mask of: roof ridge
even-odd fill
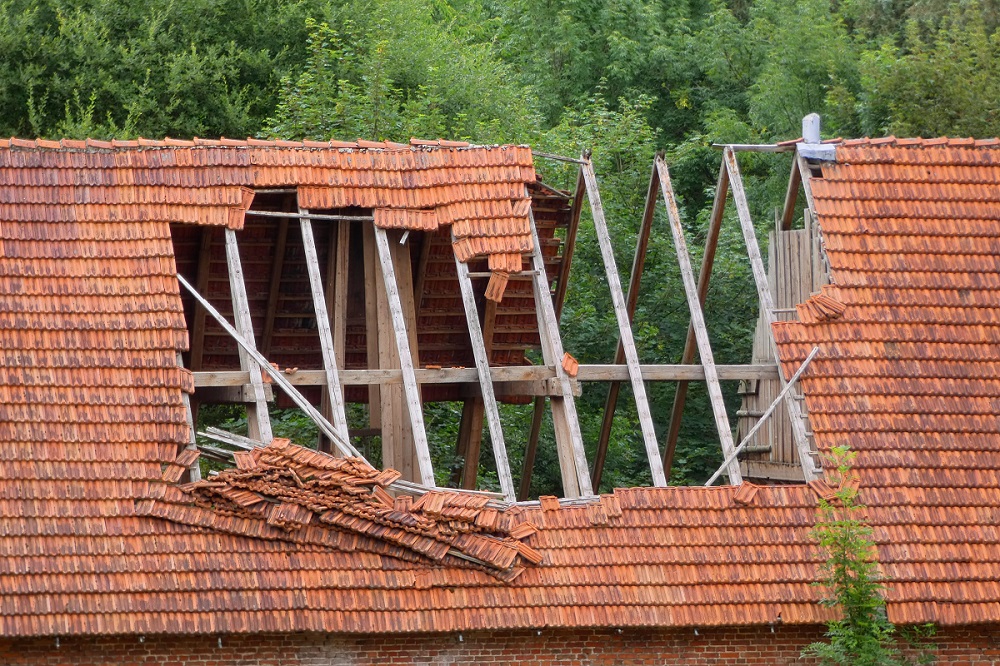
[[[94,149],[107,150],[145,148],[207,148],[230,147],[237,148],[260,147],[306,149],[322,149],[396,151],[408,151],[441,149],[456,150],[485,150],[515,148],[529,148],[528,144],[507,143],[501,144],[475,144],[465,141],[449,140],[441,138],[432,140],[412,138],[406,143],[387,141],[372,141],[359,138],[353,141],[342,141],[333,139],[326,141],[304,139],[300,140],[266,139],[251,137],[244,139],[234,139],[221,136],[216,139],[203,138],[195,136],[190,139],[179,139],[165,136],[161,139],[149,139],[145,138],[104,140],[89,138],[83,140],[70,138],[52,139],[39,138],[29,139],[14,137],[0,139],[0,149],[16,148],[54,150],[89,150]]]
[[[1000,146],[1000,138],[977,139],[970,137],[944,137],[924,138],[920,137],[906,138],[899,138],[891,135],[886,137],[865,137],[842,140],[840,145],[846,147],[882,146],[905,147],[936,147],[940,146],[959,147],[993,147]]]

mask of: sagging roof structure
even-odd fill
[[[517,504],[483,493],[423,487],[355,457],[336,457],[276,439],[234,454],[235,468],[198,480],[188,404],[196,379],[177,359],[188,347],[198,308],[179,288],[178,224],[224,229],[223,256],[238,275],[237,230],[249,228],[256,200],[300,223],[330,221],[361,224],[362,251],[387,257],[382,268],[406,265],[398,254],[402,234],[449,229],[458,292],[476,284],[475,300],[513,288],[518,267],[553,325],[549,288],[559,289],[559,263],[547,269],[532,208],[561,198],[538,183],[527,148],[271,142],[35,142],[0,142],[0,324],[4,337],[0,359],[0,630],[5,636],[237,632],[432,632],[523,627],[691,626],[821,622],[829,617],[813,584],[819,557],[809,537],[819,496],[829,495],[839,479],[799,460],[808,483],[764,487],[742,480],[730,440],[727,487],[620,489],[611,494]],[[811,443],[820,453],[846,443],[858,451],[858,477],[889,585],[889,616],[894,622],[956,624],[1000,621],[998,486],[1000,427],[995,416],[1000,367],[997,343],[999,142],[890,140],[782,145],[794,155],[793,190],[802,184],[828,260],[830,285],[799,306],[797,321],[770,322],[786,383],[799,373]],[[564,420],[574,401],[566,368],[586,372],[555,356],[557,335],[541,323],[523,335],[539,335]],[[732,191],[754,260],[735,148],[725,148],[715,226],[722,223],[727,189]],[[265,400],[260,366],[246,348],[218,347],[243,363],[236,383],[251,406]],[[658,159],[650,192],[664,194],[681,264],[688,260],[665,164]],[[241,291],[232,286],[227,307],[245,344],[259,322],[240,322]],[[689,264],[684,277],[699,345],[699,288]],[[567,445],[562,460],[578,483],[586,482]],[[719,374],[702,345],[702,378]],[[191,292],[213,295],[211,270]],[[486,264],[463,281],[464,258]],[[324,432],[338,445],[341,424],[334,417]],[[406,364],[397,357],[393,380],[407,382]],[[383,283],[388,311],[403,309]],[[410,368],[409,379],[432,377],[428,368]],[[408,333],[389,338],[401,353]],[[486,393],[494,383],[472,374]]]

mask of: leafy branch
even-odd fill
[[[820,499],[818,523],[810,535],[818,542],[826,560],[821,568],[822,580],[817,584],[826,588],[827,594],[821,604],[840,610],[840,617],[827,623],[826,642],[816,642],[806,647],[801,656],[818,659],[819,664],[853,666],[890,666],[933,662],[936,646],[927,642],[934,632],[934,626],[930,624],[900,632],[888,618],[884,594],[886,589],[879,569],[872,528],[864,521],[864,506],[858,502],[857,476],[851,469],[857,454],[846,447],[835,447],[829,457],[834,467],[827,472],[829,484],[838,488],[831,500]]]

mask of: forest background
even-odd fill
[[[247,137],[399,140],[444,137],[482,143],[527,143],[540,150],[572,156],[591,148],[621,270],[628,271],[654,153],[665,150],[697,266],[721,155],[712,142],[763,143],[799,137],[801,117],[814,111],[824,116],[824,136],[998,136],[1000,127],[1000,0],[979,3],[932,0],[171,0],[147,4],[130,0],[7,0],[0,11],[0,135],[27,137]],[[678,363],[689,319],[665,219],[657,218],[634,327],[643,363]],[[613,357],[617,332],[593,231],[585,214],[563,317],[564,344],[581,362],[608,363]],[[757,302],[736,221],[726,221],[706,310],[717,363],[748,362]],[[696,383],[691,392],[671,476],[672,484],[702,483],[722,460],[704,388]],[[602,489],[651,483],[633,403],[625,398],[618,408]],[[766,239],[790,169],[788,157],[747,154],[740,157],[760,238]],[[454,452],[460,406],[443,403],[426,408],[437,470],[444,484],[462,464]],[[543,431],[532,494],[561,493],[550,425]],[[508,406],[503,416],[512,465],[519,470],[530,417],[528,408]],[[579,403],[585,442],[592,450],[599,428],[606,387],[589,384]],[[299,413],[278,413],[276,431],[307,443],[316,436]],[[658,433],[664,433],[674,389],[669,383],[649,387]],[[570,187],[576,174],[557,164],[538,164],[548,183]],[[488,445],[479,466],[481,487],[497,484]],[[735,385],[726,387],[731,415],[738,405]],[[241,425],[237,414],[215,414],[234,429]]]

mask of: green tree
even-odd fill
[[[274,0],[172,0],[151,5],[120,0],[8,0],[0,13],[0,134],[43,137],[178,136],[245,136],[257,132],[263,118],[274,108],[276,87],[283,73],[298,65],[304,57],[305,18],[318,10],[321,0],[287,3]]]
[[[479,143],[524,142],[537,132],[538,118],[531,89],[520,85],[489,43],[476,40],[476,34],[455,23],[445,23],[438,6],[428,0],[358,0],[332,9],[328,22],[309,21],[309,54],[303,73],[285,80],[278,108],[268,123],[267,133],[274,136],[353,139],[357,137],[406,141],[412,136],[472,139]]]
[[[885,44],[879,49],[866,52],[862,61],[865,87],[862,111],[865,129],[874,134],[890,133],[902,136],[965,136],[986,137],[1000,135],[1000,35],[988,26],[988,17],[976,3],[955,5],[937,26],[912,20],[906,24],[903,45]]]

